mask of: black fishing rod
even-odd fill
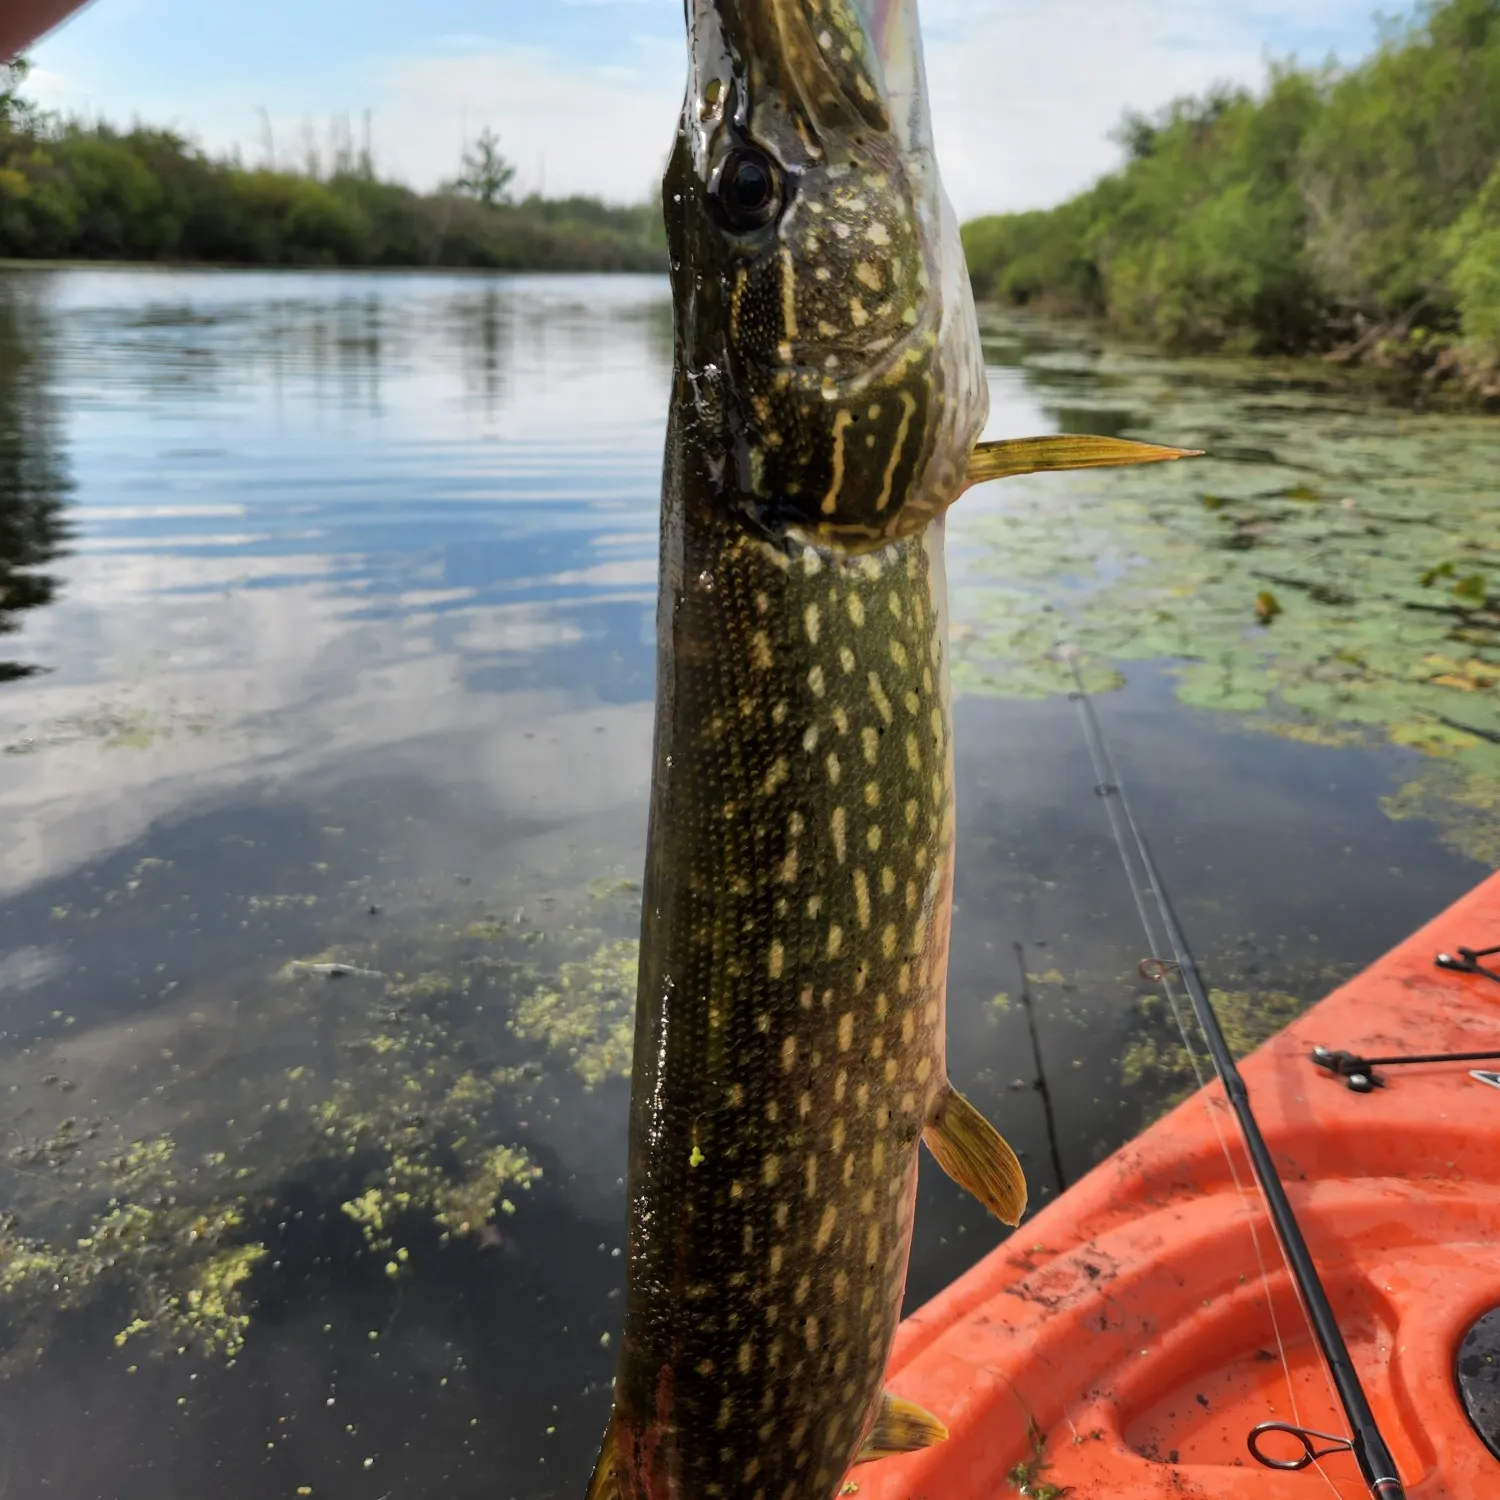
[[[1231,1052],[1163,882],[1129,802],[1080,671],[1075,652],[1067,655],[1076,686],[1072,699],[1078,707],[1097,781],[1096,790],[1104,803],[1149,939],[1155,939],[1142,895],[1141,874],[1171,949],[1171,962],[1157,961],[1154,976],[1165,982],[1173,968],[1181,975],[1222,1085],[1237,1118],[1258,1183],[1302,1301],[1349,1424],[1352,1437],[1335,1436],[1280,1422],[1262,1423],[1249,1434],[1248,1447],[1255,1460],[1272,1469],[1299,1470],[1334,1452],[1352,1451],[1374,1500],[1406,1500],[1393,1456],[1380,1431],[1309,1249],[1253,1110],[1248,1091]],[[1262,1451],[1261,1441],[1274,1434],[1295,1438],[1304,1450],[1294,1459],[1278,1459]]]

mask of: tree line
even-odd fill
[[[508,189],[514,174],[488,129],[469,146],[458,179],[426,195],[378,177],[368,149],[337,148],[325,165],[312,156],[301,172],[211,157],[174,131],[139,125],[126,129],[42,112],[22,94],[28,66],[22,61],[0,65],[0,258],[97,259],[317,266],[427,266],[570,270],[664,270],[667,255],[659,205],[615,207],[589,197],[511,201]]]
[[[1177,102],[1153,117],[1130,114],[1116,134],[1126,157],[1121,168],[1055,209],[982,218],[965,225],[964,239],[977,292],[1003,303],[1102,319],[1124,333],[1176,348],[1303,354],[1396,367],[1435,380],[1449,377],[1500,400],[1500,0],[1434,0],[1401,20],[1384,22],[1378,51],[1354,69],[1276,65],[1260,94],[1225,87]]]

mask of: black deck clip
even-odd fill
[[[1384,1080],[1376,1073],[1372,1062],[1346,1050],[1333,1050],[1320,1045],[1313,1048],[1312,1061],[1316,1066],[1338,1077],[1342,1077],[1351,1091],[1359,1093],[1368,1093],[1379,1087],[1384,1087]]]
[[[1500,945],[1478,950],[1461,947],[1457,948],[1457,956],[1444,952],[1438,954],[1434,960],[1438,967],[1449,971],[1482,976],[1500,983],[1500,971],[1483,965],[1479,960],[1500,954]]]

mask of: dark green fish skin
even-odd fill
[[[785,554],[717,519],[690,483],[672,487],[667,514],[663,659],[673,687],[659,720],[632,1114],[630,1281],[617,1407],[626,1429],[641,1435],[642,1495],[826,1496],[837,1489],[875,1413],[905,1285],[921,1131],[944,1084],[943,1013],[953,846],[951,751],[943,647],[941,554],[922,536],[859,559],[804,548]]]
[[[882,1380],[900,1317],[923,1133],[951,1170],[954,1096],[946,1081],[943,1028],[955,829],[941,519],[988,413],[976,322],[955,230],[926,148],[919,51],[903,95],[849,0],[690,0],[693,75],[665,190],[673,263],[677,356],[664,474],[657,713],[631,1115],[627,1305],[611,1426],[590,1493],[597,1500],[832,1500],[857,1459],[940,1439],[940,1423],[885,1409]],[[1020,1214],[1020,1168],[992,1130],[970,1119],[1011,1190],[988,1196]],[[752,187],[774,181],[768,205],[724,186],[738,174]]]

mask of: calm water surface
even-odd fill
[[[670,361],[670,303],[657,280],[13,271],[0,274],[0,1200],[0,1492],[69,1497],[578,1497],[602,1429],[619,1323],[629,1019],[651,728],[657,488]],[[1260,640],[1296,642],[1298,580],[1268,583],[1288,621],[1258,625],[1252,588],[1205,652],[1120,637],[1122,578],[1202,601],[1238,576],[1181,570],[1219,545],[1151,507],[1213,517],[1287,489],[1288,452],[1311,441],[1341,454],[1340,492],[1367,474],[1405,496],[1422,472],[1383,446],[1403,421],[1258,373],[1126,359],[1035,329],[992,329],[995,434],[1092,427],[1231,449],[1216,478],[1072,478],[976,492],[953,517],[960,847],[950,1020],[952,1073],[1024,1154],[1040,1201],[1057,1187],[1020,997],[1034,1001],[1064,1177],[1071,1180],[1140,1127],[1184,1081],[1181,1060],[1133,974],[1142,947],[1074,716],[1045,657],[1057,637],[1086,641],[1104,715],[1199,950],[1247,1039],[1309,1002],[1479,879],[1499,807],[1479,721],[1398,704],[1453,744],[1300,699]],[[919,1303],[999,1241],[997,1226],[925,1166],[909,1297]],[[1455,695],[1483,702],[1497,642],[1469,569],[1500,584],[1483,541],[1434,585],[1453,618]],[[1417,438],[1489,441],[1473,422],[1430,417]],[[1219,639],[1254,643],[1260,692]],[[1158,532],[1180,551],[1153,561]]]

